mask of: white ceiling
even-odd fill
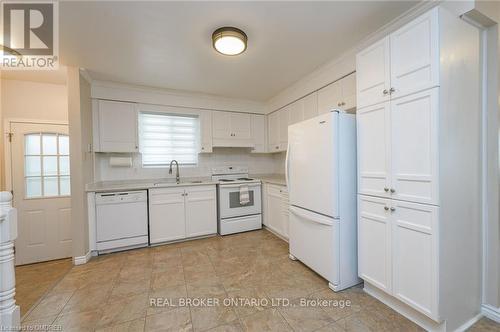
[[[86,68],[93,79],[114,81],[148,86],[183,90],[262,101],[267,100],[316,68],[354,46],[363,38],[413,6],[415,2],[407,1],[271,2],[109,2],[60,2],[60,58],[63,63]],[[227,25],[236,26],[248,34],[248,49],[244,54],[236,57],[223,56],[212,50],[211,35],[216,28]]]

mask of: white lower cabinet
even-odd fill
[[[289,235],[289,213],[288,209],[289,205],[287,188],[283,186],[271,184],[264,184],[264,191],[264,225],[277,234],[287,239]]]
[[[437,244],[438,226],[438,206],[400,201],[363,195],[359,195],[358,200],[358,264],[359,276],[368,282],[431,318],[439,321],[438,306],[438,249]]]
[[[187,238],[213,234],[217,233],[216,198],[216,190],[214,185],[208,186],[199,186],[175,188],[161,188],[149,190],[149,221],[150,243],[152,244],[177,240]]]

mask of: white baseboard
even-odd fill
[[[484,304],[481,307],[481,311],[484,316],[499,323],[500,323],[500,308],[496,308],[490,305]]]
[[[86,255],[82,256],[79,256],[73,257],[73,264],[76,265],[82,265],[87,263],[90,259],[92,255],[90,250]]]
[[[469,320],[455,330],[455,332],[464,332],[466,331],[473,325],[483,317],[483,316],[480,312],[479,314]]]

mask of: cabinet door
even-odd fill
[[[263,153],[267,152],[267,137],[266,132],[267,124],[265,115],[252,115],[252,132],[254,147],[251,151],[253,153]]]
[[[361,195],[358,195],[358,273],[361,278],[386,292],[391,293],[391,276],[392,266],[391,237],[390,200]]]
[[[357,74],[353,73],[340,80],[341,92],[342,97],[341,108],[345,110],[348,110],[356,107],[356,75]]]
[[[213,138],[222,139],[228,139],[232,138],[231,131],[231,113],[228,112],[214,111],[212,113],[212,129]]]
[[[267,189],[267,208],[268,206],[267,227],[268,227],[277,234],[286,238],[288,235],[288,231],[285,218],[284,219],[283,206],[282,190],[281,186],[269,185]]]
[[[135,103],[107,101],[99,100],[99,119],[98,123],[99,129],[99,140],[100,146],[98,151],[103,152],[138,152],[137,136],[138,124],[138,116]]]
[[[216,190],[215,186],[198,186],[194,187],[187,187],[185,191],[186,235],[188,237],[193,237],[217,233],[217,211]]]
[[[392,200],[392,237],[393,277],[393,295],[400,300],[433,319],[438,320],[438,272],[437,268],[438,260],[437,228],[438,222],[438,207]]]
[[[357,76],[356,80],[357,88],[357,107],[360,108],[389,100],[390,78],[390,55],[389,36],[383,39],[357,54],[356,59],[356,68]]]
[[[391,142],[392,170],[391,174],[392,182],[391,188],[392,198],[397,199],[438,205],[438,142],[437,127],[439,102],[438,95],[438,87],[424,92],[417,93],[391,101]]]
[[[356,118],[357,122],[357,138],[358,160],[358,192],[362,194],[372,195],[386,197],[390,197],[390,166],[391,162],[390,155],[390,103],[386,102],[358,110]]]
[[[321,114],[328,113],[334,109],[338,109],[341,105],[341,87],[339,82],[337,81],[323,88],[318,91],[318,113]]]
[[[306,120],[317,116],[318,114],[318,93],[316,92],[311,93],[311,94],[306,96],[302,99],[303,103],[303,120]]]
[[[213,152],[212,143],[212,111],[207,110],[203,110],[199,117],[200,125],[200,153],[209,153]]]
[[[248,140],[252,138],[251,123],[251,118],[250,114],[236,113],[230,113],[230,118],[231,132],[233,139],[248,139]]]
[[[278,110],[279,124],[279,150],[284,152],[287,148],[288,138],[288,127],[290,120],[290,113],[288,108],[284,108],[279,111]]]
[[[269,152],[275,152],[279,151],[279,116],[278,112],[273,112],[275,113],[271,113],[268,117],[268,124],[269,144]]]
[[[439,85],[439,52],[438,7],[426,13],[390,35],[391,59],[391,86],[394,90],[391,93],[391,98],[395,98],[403,96]]]
[[[297,101],[288,106],[289,116],[289,125],[297,123],[303,121],[304,117],[303,110],[303,99],[301,99]]]
[[[289,195],[286,187],[282,187],[280,188],[281,200],[281,210],[283,221],[282,219],[283,225],[283,235],[287,240],[289,237]]]
[[[186,238],[185,215],[184,188],[163,188],[161,189],[151,189],[149,192],[149,214],[150,236],[150,243],[157,243]]]

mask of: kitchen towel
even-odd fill
[[[250,201],[249,189],[247,185],[241,185],[240,188],[239,196],[240,200],[240,205],[246,205],[251,202]]]

